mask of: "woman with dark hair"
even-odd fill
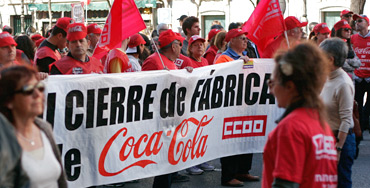
[[[28,176],[30,181],[30,187],[67,187],[66,181],[61,162],[60,153],[53,137],[51,125],[38,117],[44,111],[44,94],[43,92],[45,88],[44,83],[37,78],[37,72],[32,66],[14,66],[2,70],[0,77],[0,110],[11,123],[15,129],[17,140],[22,149],[21,160],[21,166]]]
[[[336,187],[337,181],[337,152],[335,148],[335,140],[332,132],[326,121],[326,112],[324,104],[320,96],[320,92],[324,84],[328,74],[328,69],[326,56],[319,49],[316,45],[309,43],[302,43],[286,52],[279,52],[275,58],[275,67],[271,78],[268,82],[269,88],[276,98],[278,106],[286,109],[279,121],[275,129],[271,131],[264,149],[263,166],[263,178],[262,187],[299,187],[303,188],[322,187]]]
[[[345,42],[346,42],[348,48],[347,57],[347,58],[343,66],[342,65],[343,70],[347,72],[352,79],[353,79],[354,74],[354,70],[360,67],[361,66],[361,62],[354,51],[352,47],[351,40],[350,42],[352,28],[351,27],[347,21],[343,20],[341,20],[334,25],[335,33],[335,37],[339,37],[340,38]]]
[[[141,71],[141,65],[142,63],[140,59],[141,55],[144,51],[145,45],[146,43],[142,36],[139,34],[137,33],[131,36],[130,35],[130,40],[128,44],[128,48],[126,49],[126,53],[129,60],[130,65],[131,63],[131,68],[129,68],[127,72],[134,72]]]
[[[218,33],[217,33],[215,37],[214,36],[215,40],[215,43],[214,41],[216,48],[217,46],[218,50],[215,56],[214,61],[212,64],[214,64],[216,61],[226,49],[227,42],[225,40],[226,35],[226,31],[222,31]]]
[[[17,44],[18,44],[16,48],[22,51],[27,57],[31,63],[32,65],[33,63],[35,52],[36,47],[33,41],[26,35],[21,35],[16,37],[15,36],[15,40]]]

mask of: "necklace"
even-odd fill
[[[17,132],[17,133],[20,137],[21,138],[29,143],[33,146],[35,145],[35,141],[33,139],[29,139],[23,136],[21,133]]]

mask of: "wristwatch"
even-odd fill
[[[336,147],[337,152],[338,151],[342,151],[342,147]]]

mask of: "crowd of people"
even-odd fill
[[[285,108],[285,112],[277,122],[277,126],[269,135],[264,151],[262,187],[321,187],[325,186],[352,187],[351,170],[354,160],[358,155],[358,146],[362,138],[362,131],[369,129],[370,102],[363,100],[365,93],[369,98],[370,90],[370,45],[369,18],[365,15],[359,15],[347,10],[342,10],[340,19],[331,30],[326,23],[320,23],[314,26],[308,38],[304,37],[302,28],[307,26],[307,22],[302,22],[294,16],[288,16],[284,21],[286,31],[277,36],[267,44],[265,49],[261,50],[248,38],[248,32],[243,31],[241,23],[230,23],[227,32],[219,22],[215,21],[206,39],[201,37],[199,19],[193,16],[183,15],[178,19],[181,26],[177,33],[168,28],[168,24],[159,24],[156,31],[152,33],[151,40],[144,34],[138,33],[122,41],[120,48],[113,49],[100,60],[92,56],[102,32],[101,28],[95,23],[86,26],[82,23],[75,23],[71,18],[65,17],[59,19],[45,38],[39,34],[12,36],[12,29],[6,26],[0,34],[0,124],[1,128],[0,137],[0,169],[0,185],[42,187],[67,187],[58,149],[55,144],[50,124],[36,117],[43,113],[44,101],[44,79],[49,75],[65,74],[118,73],[158,70],[186,69],[189,73],[195,68],[233,61],[240,59],[247,62],[252,58],[274,58],[275,66],[272,76],[268,83],[270,92],[275,95],[279,107]],[[252,164],[253,154],[244,154],[221,158],[221,182],[222,186],[242,187],[244,181],[259,181],[260,177],[249,174]],[[171,187],[172,182],[189,181],[189,177],[176,172],[155,177],[153,187],[158,188]],[[197,175],[214,170],[214,166],[208,163],[204,163],[185,170],[191,175]],[[322,143],[328,144],[320,149]]]

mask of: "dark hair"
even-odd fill
[[[13,30],[10,26],[5,26],[3,29],[3,33],[4,31],[10,33],[8,34],[12,34]]]
[[[28,59],[32,60],[34,59],[35,51],[35,47],[36,47],[33,41],[26,35],[22,35],[15,37],[15,42],[18,44],[16,48],[22,50],[24,53],[28,58]]]
[[[239,28],[242,24],[238,22],[233,22],[229,24],[228,31],[230,31],[230,30]]]
[[[274,59],[276,63],[274,71],[274,79],[276,79],[277,83],[281,85],[285,85],[288,81],[292,81],[294,84],[298,93],[296,100],[303,104],[300,105],[307,108],[315,109],[318,111],[321,124],[323,127],[326,116],[326,112],[324,104],[320,96],[320,93],[323,87],[329,72],[328,62],[326,57],[324,53],[317,47],[318,46],[308,42],[306,42],[296,46],[288,51],[278,51]],[[289,67],[292,69],[283,68],[281,67]],[[283,116],[287,115],[285,112]]]
[[[347,58],[348,48],[346,44],[342,39],[335,37],[334,38],[330,38],[325,40],[320,44],[320,48],[329,56],[333,57],[334,59],[334,65],[337,67],[342,67]]]
[[[60,33],[64,36],[62,37],[66,37],[67,35],[67,33],[62,29],[56,26],[55,26],[52,28],[51,35],[55,36]]]
[[[199,19],[197,17],[191,16],[189,17],[187,17],[184,21],[182,27],[184,34],[187,35],[187,33],[186,29],[192,29],[190,28],[194,25],[192,24],[199,22]]]
[[[342,38],[340,39],[345,39],[342,35],[343,28],[341,28],[336,31],[335,32],[334,36],[337,37]],[[349,51],[352,51],[350,50],[354,51],[352,50],[351,45],[352,47],[351,42],[351,38],[347,38],[349,39],[346,39],[347,46]]]
[[[34,78],[38,79],[37,76],[37,70],[33,67],[30,65],[23,65],[21,66],[14,66],[7,68],[3,69],[0,74],[0,112],[4,114],[10,122],[14,122],[13,115],[7,105],[13,98],[14,96],[14,92],[17,90],[24,84],[34,77]]]
[[[211,31],[213,29],[221,29],[219,30],[224,29],[223,26],[219,25],[212,25],[211,27]]]
[[[219,50],[222,50],[223,42],[226,36],[226,32],[224,31],[220,31],[222,32],[217,33],[215,37],[212,37],[215,39],[214,44]]]

